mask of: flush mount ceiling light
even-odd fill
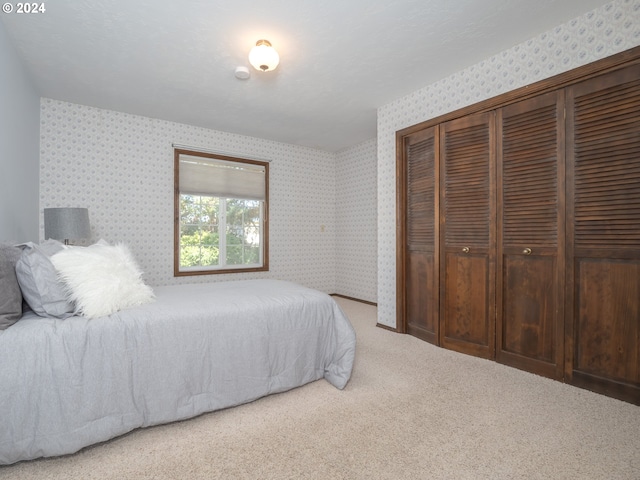
[[[261,39],[256,42],[256,46],[252,48],[249,54],[249,61],[254,68],[261,71],[271,71],[275,69],[279,63],[279,55],[268,40]]]

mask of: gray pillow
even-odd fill
[[[22,315],[22,294],[17,280],[15,267],[17,261],[21,255],[21,250],[17,247],[7,244],[0,244],[0,330],[4,330],[19,320]]]
[[[49,258],[52,255],[63,249],[62,243],[52,240],[48,240],[39,245],[29,242],[23,245],[23,251],[16,265],[16,274],[23,296],[30,307],[36,314],[43,317],[66,318],[73,315],[75,309],[73,304],[68,301],[63,282],[58,279],[57,272]]]

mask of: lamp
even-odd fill
[[[64,240],[65,245],[69,245],[69,239],[90,238],[90,228],[88,210],[87,208],[44,208],[44,228],[45,240],[51,238],[59,240]]]
[[[249,54],[249,61],[254,68],[261,71],[270,71],[275,69],[279,63],[279,55],[268,40],[261,39],[256,42],[256,46],[252,48]]]

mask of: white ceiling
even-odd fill
[[[376,108],[527,40],[609,2],[599,0],[264,0],[48,0],[43,14],[0,14],[8,33],[31,72],[41,96],[288,143],[335,151],[376,137]],[[261,37],[270,40],[281,56],[280,66],[273,72],[252,71],[250,80],[237,80],[233,74],[236,66],[248,66],[247,53]]]

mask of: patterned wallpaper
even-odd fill
[[[378,294],[378,323],[392,327],[396,325],[396,308],[395,154],[395,131],[535,82],[636,46],[640,45],[640,0],[617,0],[446,78],[381,107],[378,110]]]
[[[377,145],[376,138],[335,154],[336,156],[336,291],[347,296],[373,302],[377,302],[377,171],[376,167],[377,157]]]
[[[130,246],[145,273],[144,280],[153,286],[180,283],[194,283],[246,278],[277,278],[293,281],[329,293],[335,293],[336,184],[335,154],[312,149],[285,144],[43,98],[41,102],[40,133],[40,236],[43,237],[42,210],[46,207],[76,206],[89,208],[93,242],[102,238],[110,242],[122,241]],[[173,278],[173,153],[172,142],[270,161],[270,271],[251,274],[211,275]],[[375,166],[375,152],[371,164]]]

